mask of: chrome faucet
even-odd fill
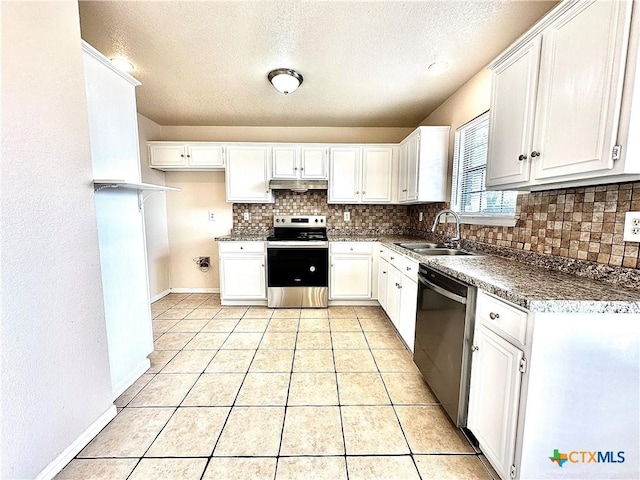
[[[442,209],[436,216],[431,230],[432,234],[436,232],[436,229],[441,217],[447,214],[451,214],[454,218],[456,223],[456,235],[453,237],[445,241],[445,245],[449,245],[453,244],[454,247],[458,248],[461,237],[460,232],[460,216],[454,211],[450,209]]]

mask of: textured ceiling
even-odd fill
[[[138,111],[161,125],[330,126],[379,126],[414,127],[455,91],[533,24],[557,2],[509,0],[441,1],[357,1],[278,0],[270,1],[79,1],[82,37],[108,57],[125,56],[136,66],[132,74],[144,84],[137,89]],[[267,81],[267,72],[278,67],[293,68],[303,75],[304,81],[299,90],[287,96],[278,93]],[[440,74],[430,73],[427,67],[436,60],[449,63],[448,70]]]

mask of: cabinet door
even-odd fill
[[[415,332],[417,306],[418,287],[416,283],[403,276],[400,294],[399,333],[406,344],[413,353],[414,348]]]
[[[582,178],[595,176],[591,172],[600,171],[604,174],[613,167],[612,150],[615,144],[619,118],[623,77],[626,55],[626,44],[630,20],[631,2],[609,1],[582,2],[570,9],[544,30],[543,34],[537,107],[533,149],[541,155],[533,160],[534,179],[547,179],[576,174]]]
[[[390,267],[388,262],[384,259],[380,258],[378,269],[378,276],[377,280],[378,284],[378,300],[382,308],[386,311],[387,309],[387,287],[388,271]]]
[[[406,142],[401,143],[399,149],[398,181],[398,185],[397,189],[398,195],[398,201],[403,202],[407,200],[407,194],[408,190],[407,185],[408,161],[408,155],[409,145],[408,141],[404,141]]]
[[[328,201],[330,203],[360,203],[360,165],[361,161],[360,148],[356,147],[336,147],[331,149],[330,154],[330,171]]]
[[[187,166],[187,161],[184,146],[180,145],[158,145],[150,144],[148,147],[150,166],[154,167],[171,166]]]
[[[529,180],[536,93],[541,41],[537,37],[493,70],[488,151],[487,162],[486,187],[525,183]]]
[[[477,350],[473,354],[469,402],[468,427],[478,439],[481,449],[502,478],[509,478],[510,468],[514,461],[517,421],[521,381],[520,362],[523,357],[523,352],[482,325],[476,327],[474,341]]]
[[[195,167],[224,167],[223,147],[220,145],[187,145],[186,149],[188,165]]]
[[[363,203],[390,203],[392,194],[391,186],[393,161],[393,149],[390,147],[364,147],[362,153],[362,189],[361,196]]]
[[[299,175],[299,150],[297,147],[281,146],[272,148],[273,162],[273,178],[280,179],[296,179]]]
[[[396,268],[389,264],[387,283],[387,314],[398,331],[400,331],[400,311],[402,275]]]
[[[226,300],[259,299],[266,299],[265,255],[244,255],[228,255],[220,256],[220,279],[221,299]]]
[[[418,174],[420,155],[420,133],[418,132],[411,136],[407,145],[408,146],[407,155],[407,161],[406,200],[409,201],[414,201],[418,199]]]
[[[268,160],[269,148],[261,146],[232,146],[227,149],[226,183],[227,195],[227,202],[266,203],[274,202],[268,186],[269,172],[269,165]]]
[[[372,281],[371,277],[372,267],[372,259],[371,255],[332,255],[330,259],[331,266],[330,277],[330,287],[329,291],[331,299],[370,299],[372,295]]]
[[[302,147],[301,152],[301,166],[300,177],[306,179],[327,179],[327,149],[324,147]]]

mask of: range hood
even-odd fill
[[[273,190],[289,190],[297,192],[304,192],[308,190],[328,190],[328,184],[327,180],[288,180],[279,179],[275,180],[271,180],[268,187]]]

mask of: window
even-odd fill
[[[455,135],[453,180],[452,191],[452,208],[459,213],[465,223],[487,223],[488,218],[503,218],[514,220],[517,192],[508,191],[487,191],[485,185],[487,159],[489,124],[489,111],[458,128]],[[478,221],[470,221],[475,217]]]

